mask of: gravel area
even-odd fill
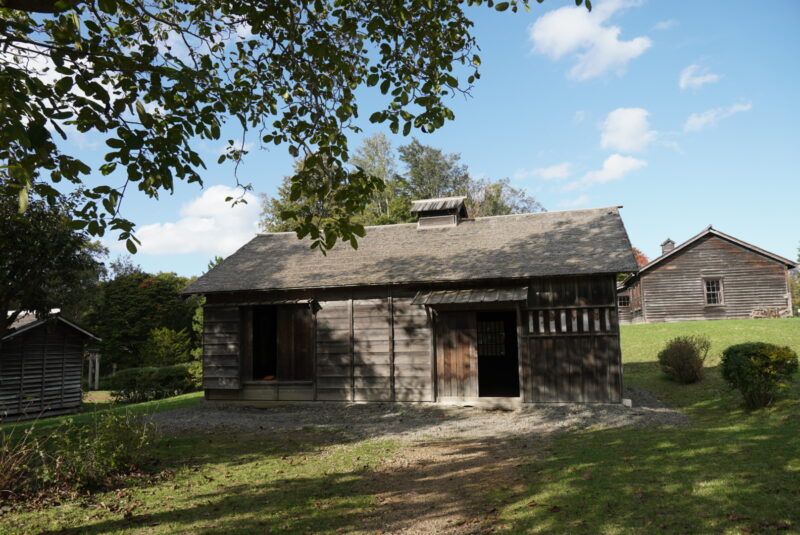
[[[635,387],[626,389],[625,396],[632,399],[634,407],[600,404],[549,404],[508,411],[427,404],[357,403],[297,403],[260,408],[210,403],[153,414],[150,418],[165,433],[199,432],[270,433],[303,430],[307,431],[326,430],[337,431],[352,439],[376,438],[414,440],[427,440],[454,437],[474,439],[497,437],[507,438],[574,430],[591,427],[656,426],[683,425],[686,421],[685,415],[664,405],[649,392]]]

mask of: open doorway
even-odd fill
[[[516,325],[516,312],[511,310],[477,312],[478,393],[480,397],[516,397],[520,395],[519,386],[519,368]]]
[[[273,381],[277,379],[277,357],[278,353],[277,334],[277,316],[275,306],[256,306],[253,311],[253,380],[260,380]]]

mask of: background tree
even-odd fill
[[[43,199],[31,199],[24,213],[20,213],[16,198],[0,196],[0,339],[23,310],[35,312],[38,316],[45,315],[53,308],[64,308],[66,316],[79,311],[80,304],[99,279],[103,268],[97,257],[103,254],[103,247],[91,242],[86,233],[70,229],[68,215],[69,207],[60,204],[52,207]]]
[[[462,195],[466,196],[470,193],[471,179],[466,165],[460,164],[460,154],[445,154],[440,150],[420,143],[417,139],[413,139],[410,143],[399,148],[399,160],[405,164],[406,191],[408,196],[413,199],[422,199]]]
[[[637,263],[637,266],[642,267],[646,265],[650,262],[649,258],[639,249],[636,247],[632,248],[635,259]]]
[[[353,219],[363,226],[410,222],[414,220],[410,211],[412,199],[466,195],[468,212],[473,217],[544,211],[543,205],[523,190],[512,187],[509,180],[473,179],[466,165],[460,163],[460,154],[447,154],[439,149],[425,145],[415,139],[409,144],[399,147],[397,158],[387,139],[381,133],[365,139],[350,162],[360,170],[378,176],[383,182],[384,188],[375,192],[365,210]],[[262,212],[261,225],[264,230],[275,232],[291,230],[291,226],[282,216],[286,211],[320,219],[337,207],[339,201],[332,194],[324,203],[302,196],[294,196],[290,178],[286,176],[274,199],[262,195]],[[398,158],[404,167],[402,174],[396,173]]]
[[[471,185],[467,206],[470,217],[479,217],[495,215],[507,215],[517,213],[532,213],[545,211],[541,203],[522,189],[511,187],[508,177],[497,181],[486,179],[474,180]]]
[[[100,298],[97,305],[87,316],[88,324],[102,340],[100,347],[105,362],[123,368],[141,366],[144,360],[144,349],[154,329],[166,329],[176,332],[193,333],[192,320],[198,305],[198,297],[185,298],[180,293],[192,280],[170,273],[161,273],[154,275],[139,271],[134,271],[100,283]],[[199,342],[192,338],[192,348]]]
[[[433,132],[455,116],[447,104],[454,94],[467,93],[479,76],[480,59],[467,8],[480,4],[502,11],[528,5],[527,0],[507,2],[454,2],[355,0],[305,2],[294,0],[186,0],[178,3],[171,0],[0,0],[0,37],[2,41],[0,99],[4,126],[0,131],[0,194],[17,196],[24,208],[30,190],[51,197],[58,194],[52,185],[65,181],[81,187],[88,174],[98,171],[107,179],[83,191],[87,202],[73,212],[76,222],[95,236],[112,229],[134,251],[133,222],[121,216],[120,205],[128,187],[135,187],[151,198],[173,190],[177,181],[200,182],[205,163],[194,147],[198,139],[219,139],[225,123],[239,132],[219,159],[240,162],[245,156],[244,141],[253,135],[261,145],[280,145],[307,163],[288,180],[298,195],[323,202],[331,191],[346,208],[323,218],[308,218],[294,211],[286,214],[298,236],[310,236],[316,247],[330,247],[338,238],[353,242],[364,230],[351,216],[362,211],[382,182],[346,166],[349,157],[347,133],[360,131],[360,115],[407,135],[413,130]],[[58,140],[73,131],[100,135],[108,148],[102,165],[95,170]],[[385,96],[377,108],[362,111],[356,98],[358,88],[373,88]],[[326,176],[325,188],[319,187],[318,177]]]

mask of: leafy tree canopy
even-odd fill
[[[453,94],[467,93],[479,76],[480,59],[467,7],[483,5],[501,11],[528,8],[528,0],[495,3],[491,0],[386,2],[381,0],[274,0],[0,0],[0,71],[0,112],[4,121],[0,134],[0,194],[17,196],[23,209],[32,190],[53,200],[59,193],[54,186],[66,182],[68,188],[82,185],[85,202],[73,211],[74,224],[96,236],[112,230],[135,252],[134,224],[119,213],[126,189],[135,187],[151,198],[173,191],[177,181],[203,183],[201,174],[206,164],[194,147],[199,139],[218,140],[225,124],[239,131],[219,160],[238,162],[246,155],[244,140],[249,139],[263,146],[281,146],[306,163],[288,180],[292,195],[322,201],[332,196],[344,209],[316,219],[294,218],[290,226],[301,235],[310,235],[317,247],[330,247],[338,239],[352,240],[364,230],[352,215],[359,213],[384,183],[367,173],[346,166],[350,156],[346,134],[359,131],[362,116],[407,135],[413,131],[432,132],[455,117],[447,103]],[[100,135],[107,146],[103,164],[95,170],[60,141],[71,131]],[[361,110],[355,93],[358,88],[373,88],[385,96],[377,109]],[[84,183],[91,172],[107,177],[90,186]]]
[[[100,347],[105,362],[124,368],[142,365],[154,329],[165,329],[181,333],[192,333],[192,321],[198,302],[197,296],[185,300],[180,293],[192,280],[172,273],[151,274],[136,270],[116,276],[114,279],[100,283],[100,299],[87,316],[88,324],[102,340]],[[199,342],[192,340],[195,345]]]
[[[423,144],[416,140],[398,148],[399,158],[383,134],[379,133],[366,139],[361,147],[357,149],[350,163],[363,171],[380,178],[385,187],[373,192],[363,212],[354,218],[361,225],[379,225],[414,221],[410,209],[412,200],[416,199],[462,195],[467,196],[467,206],[470,216],[475,217],[544,211],[542,205],[523,190],[512,187],[509,180],[474,179],[465,164],[461,164],[459,154],[447,154],[438,149]],[[314,220],[322,219],[342,208],[334,197],[321,202],[317,198],[293,197],[291,177],[285,177],[275,198],[262,197],[262,229],[275,232],[292,230],[291,224],[284,215],[288,214]],[[398,158],[405,169],[403,174],[397,174]],[[298,160],[297,167],[302,168],[304,162]]]
[[[80,309],[79,303],[97,282],[103,271],[103,266],[98,259],[106,251],[99,244],[90,242],[88,234],[70,228],[67,214],[70,206],[62,204],[50,207],[43,199],[31,199],[25,212],[19,213],[16,198],[0,197],[0,339],[22,310],[34,312],[38,315],[46,315],[52,308],[62,308],[67,316]]]

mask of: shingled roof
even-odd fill
[[[349,244],[339,243],[324,257],[319,251],[310,249],[308,240],[298,240],[294,233],[261,233],[188,287],[184,293],[209,293],[248,290],[264,290],[320,288],[498,279],[514,279],[543,276],[630,272],[637,270],[630,243],[617,207],[488,217],[465,220],[455,226],[418,230],[416,223],[368,227],[366,236],[360,239],[358,249],[352,249]]]

